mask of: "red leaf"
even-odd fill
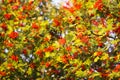
[[[92,20],[92,24],[94,24],[96,26],[100,25],[99,24],[96,20]]]
[[[5,32],[7,29],[7,27],[6,23],[2,23],[0,26]]]
[[[87,43],[88,43],[89,39],[89,37],[87,36],[83,36],[81,40],[82,42]]]
[[[101,76],[104,77],[108,77],[109,75],[109,73],[101,73]]]
[[[22,10],[26,10],[27,8],[26,4],[25,6],[24,4],[22,7]]]
[[[85,70],[86,68],[84,64],[81,65],[82,70]]]
[[[4,16],[5,19],[9,20],[10,19],[12,15],[10,13],[6,13]]]
[[[102,10],[103,6],[102,0],[97,0],[94,5],[94,8],[97,8],[98,10]]]
[[[62,55],[64,56],[61,56],[62,62],[66,64],[68,63],[68,60],[66,55]]]
[[[35,29],[39,29],[39,27],[36,23],[32,23],[32,28]]]
[[[81,8],[82,4],[80,3],[74,3],[74,6],[76,10],[79,10]]]
[[[18,56],[14,55],[13,56],[12,54],[11,59],[17,62],[18,60]]]
[[[12,6],[13,11],[14,10],[18,10],[19,6],[17,5],[13,5],[15,6]]]
[[[13,47],[14,45],[14,44],[7,40],[5,40],[4,43],[7,47]]]
[[[117,27],[119,28],[114,29],[114,33],[115,32],[118,34],[120,34],[120,26]]]
[[[22,52],[22,53],[26,55],[27,53],[27,49],[23,49]]]
[[[35,63],[30,63],[29,67],[30,66],[33,70],[36,66]]]
[[[50,62],[46,62],[46,64],[45,65],[47,69],[49,66],[50,68],[51,64]]]
[[[18,37],[18,32],[11,32],[9,35],[10,38],[14,39]]]
[[[100,47],[104,46],[103,45],[102,41],[101,43],[98,43],[99,48]]]

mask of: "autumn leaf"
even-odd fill
[[[64,45],[66,43],[66,39],[64,38],[62,38],[58,40],[59,44]]]
[[[9,35],[10,38],[15,39],[18,37],[18,32],[11,32]]]

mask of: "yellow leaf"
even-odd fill
[[[44,27],[50,22],[46,21],[42,21],[40,25],[40,26]]]
[[[51,45],[55,47],[55,48],[59,48],[60,47],[60,43],[59,45],[58,41],[56,41]]]
[[[94,60],[94,62],[97,62],[99,59],[98,55]]]
[[[84,46],[83,42],[80,41],[80,39],[76,39],[74,42],[74,45],[78,46],[83,45]]]
[[[40,21],[41,19],[42,21],[42,17],[41,17],[36,18]]]
[[[102,53],[104,54],[101,58],[101,60],[105,60],[110,56],[106,53]]]
[[[35,80],[44,80],[42,78],[38,78]]]
[[[89,8],[93,8],[93,3],[90,1],[86,3],[86,7]]]
[[[8,25],[7,35],[8,34],[10,34],[13,30],[12,26]]]
[[[97,52],[96,52],[92,55],[95,56],[97,55]]]
[[[59,62],[61,62],[61,59],[59,55],[57,58],[56,56],[56,60]]]
[[[70,33],[66,35],[66,39],[71,42],[71,41],[75,40],[75,36],[76,37],[74,32],[68,32]]]
[[[68,66],[70,65],[68,64],[67,64],[62,68],[64,69]]]
[[[91,64],[91,60],[89,59],[87,59],[84,63],[84,64],[89,65]]]
[[[51,53],[50,52],[46,52],[45,55],[46,59],[48,57],[50,57]]]
[[[27,74],[30,75],[32,74],[32,69],[30,68],[28,68]]]
[[[54,57],[56,53],[52,52],[53,53],[49,53],[51,54],[50,57]]]
[[[87,74],[86,71],[78,70],[77,72],[76,70],[76,74],[75,72],[76,76],[80,77],[84,77],[88,75]]]

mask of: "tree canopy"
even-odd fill
[[[52,4],[50,0],[3,0],[0,4],[0,79],[3,80],[80,80],[109,80],[113,79],[118,80],[120,76],[120,0],[68,0],[63,4],[61,3],[59,8]]]

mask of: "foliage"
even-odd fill
[[[120,17],[120,0],[70,0],[63,4],[58,8],[51,4],[51,1],[47,0],[3,0],[0,4],[0,79],[3,80],[54,80],[58,79],[63,80],[77,80],[81,79],[94,80],[119,79],[120,75]]]

